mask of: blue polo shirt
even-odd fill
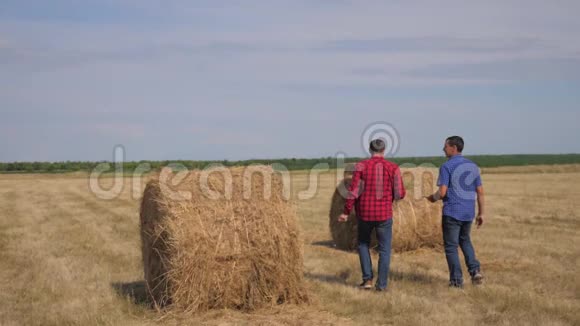
[[[459,154],[450,158],[440,167],[439,176],[437,183],[438,186],[445,185],[448,187],[447,195],[443,198],[443,215],[451,217],[461,221],[472,221],[475,216],[475,204],[477,197],[476,188],[482,185],[479,169],[475,163]]]

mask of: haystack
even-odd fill
[[[393,250],[398,252],[412,250],[424,247],[441,247],[442,239],[441,221],[442,207],[441,202],[433,203],[422,197],[431,194],[434,190],[435,173],[428,169],[418,169],[401,169],[404,179],[407,192],[405,199],[396,201],[393,206],[393,235],[392,246]],[[346,189],[350,186],[352,174],[345,169],[345,178],[339,183],[332,197],[329,215],[329,226],[333,240],[337,247],[343,250],[353,250],[357,248],[357,222],[356,213],[354,208],[346,223],[338,223],[337,219],[344,209]],[[371,246],[376,246],[376,238],[374,232],[371,241]]]
[[[303,285],[303,267],[302,244],[295,212],[283,193],[283,180],[269,167],[253,167],[251,171],[244,168],[223,169],[212,173],[193,171],[176,187],[156,179],[147,184],[141,206],[141,233],[145,278],[151,298],[159,306],[171,305],[176,308],[187,311],[201,311],[216,308],[231,308],[245,310],[282,303],[301,303],[309,300]]]

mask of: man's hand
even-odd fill
[[[482,226],[484,222],[484,218],[483,215],[478,215],[476,219],[476,221],[477,229],[478,229]]]
[[[429,196],[425,197],[432,203],[436,203],[435,202],[441,199],[445,196],[447,189],[447,187],[445,186],[441,186],[437,191]]]
[[[341,223],[347,222],[348,218],[348,215],[346,214],[341,214],[338,219],[338,222]]]

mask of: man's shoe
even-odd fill
[[[388,292],[388,289],[386,288],[380,288],[376,287],[375,290],[378,293],[384,293]]]
[[[369,290],[372,289],[372,280],[365,280],[367,281],[363,281],[359,286],[359,289],[365,290]]]
[[[450,281],[449,283],[449,287],[452,288],[456,288],[461,289],[463,288],[463,284],[459,282],[455,281]]]
[[[480,271],[478,271],[473,274],[471,279],[473,284],[475,285],[479,285],[483,283],[483,278],[484,278]]]

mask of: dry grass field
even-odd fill
[[[580,325],[580,168],[574,166],[551,173],[549,168],[533,168],[485,169],[483,177],[489,211],[483,229],[473,230],[473,241],[486,278],[485,284],[477,288],[467,284],[463,290],[449,289],[447,285],[447,268],[443,251],[425,249],[393,255],[391,264],[390,293],[359,292],[355,287],[360,281],[360,270],[357,253],[338,251],[332,247],[328,227],[328,211],[336,180],[334,173],[322,174],[315,198],[296,202],[304,239],[304,272],[314,303],[308,306],[282,306],[257,311],[251,314],[222,310],[191,316],[172,314],[162,316],[148,307],[144,289],[139,232],[138,199],[133,198],[129,178],[120,199],[100,200],[89,191],[87,177],[82,175],[0,175],[0,325],[106,325],[185,324],[236,325],[241,324],[344,325],[460,325]],[[307,189],[308,174],[293,172],[293,191]]]

